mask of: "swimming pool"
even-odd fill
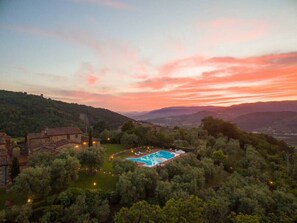
[[[178,155],[178,154],[173,153],[168,151],[160,150],[160,151],[146,155],[140,157],[134,158],[128,158],[126,159],[135,162],[144,163],[144,166],[148,167],[152,167],[159,164],[171,159]]]

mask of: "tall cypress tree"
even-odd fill
[[[90,148],[91,146],[92,148],[93,144],[92,133],[92,129],[90,128],[88,133],[89,137],[89,144],[88,142]]]
[[[18,177],[18,175],[20,172],[19,162],[17,157],[14,157],[12,162],[11,175],[12,180],[14,180],[17,175]]]

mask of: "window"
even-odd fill
[[[78,138],[78,134],[77,135],[76,133],[75,138]]]
[[[70,135],[67,135],[67,140],[71,139],[70,138]]]

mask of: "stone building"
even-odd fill
[[[26,137],[27,146],[29,150],[30,153],[46,151],[47,152],[56,152],[60,150],[61,149],[71,147],[77,147],[81,145],[82,143],[82,132],[79,128],[75,127],[62,127],[60,128],[47,128],[42,131],[39,133],[28,133]]]
[[[0,132],[0,186],[5,186],[9,183],[11,179],[10,174],[11,162],[10,157],[8,153],[8,151],[10,148],[11,144],[11,140],[9,136],[2,132]]]

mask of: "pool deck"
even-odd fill
[[[151,148],[150,152],[143,152],[143,154],[138,156],[134,154],[128,157],[129,158],[139,158],[143,156],[148,155],[159,151],[163,151],[162,150],[170,152],[175,154],[175,157],[172,158],[163,162],[160,164],[155,165],[150,167],[146,166],[145,167],[145,163],[137,162],[135,162],[139,168],[140,167],[155,168],[164,166],[173,160],[184,155],[185,154],[187,153],[181,154],[177,154],[173,151],[166,149],[154,149],[156,148],[152,149]]]
[[[146,155],[150,155],[149,154],[157,152],[161,150],[165,150],[163,149],[151,149],[150,152],[143,152],[143,154],[138,156],[133,153],[132,155],[127,158],[138,158]],[[166,149],[165,151],[167,151]]]

